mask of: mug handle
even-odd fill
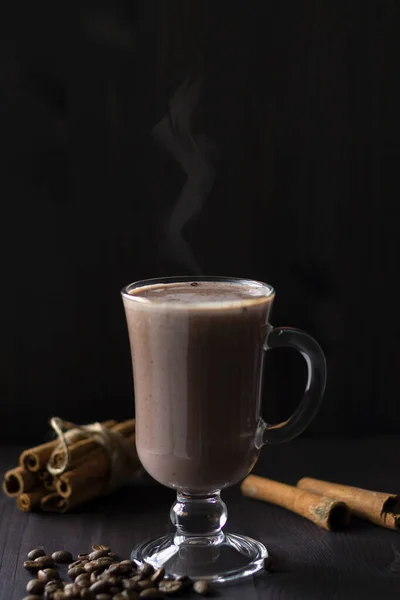
[[[279,424],[269,425],[260,418],[256,439],[256,444],[258,448],[268,443],[273,444],[289,441],[303,432],[314,418],[317,413],[321,403],[326,384],[326,360],[323,352],[316,340],[306,333],[297,329],[286,327],[269,327],[264,345],[264,351],[276,348],[287,347],[293,348],[300,352],[306,362],[308,373],[306,387],[301,402],[289,419]]]

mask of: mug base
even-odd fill
[[[192,580],[203,580],[221,583],[237,581],[255,574],[264,569],[264,560],[268,555],[268,551],[262,543],[246,536],[224,533],[217,538],[199,537],[186,538],[181,544],[174,534],[167,535],[142,543],[132,551],[132,560],[141,563],[146,562],[150,564],[156,569],[163,567],[167,576],[175,578],[187,576]]]

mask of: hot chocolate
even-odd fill
[[[267,285],[226,280],[217,281],[201,280],[138,286],[133,286],[124,297],[133,363],[137,428],[137,450],[143,465],[150,474],[162,484],[193,494],[209,493],[233,484],[244,478],[256,461],[259,452],[255,444],[259,410],[262,360],[268,317],[274,295],[272,288]]]

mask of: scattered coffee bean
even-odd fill
[[[139,581],[138,580],[137,585],[139,590],[142,590],[154,587],[154,582],[149,579],[143,579]]]
[[[55,592],[54,593],[52,597],[52,600],[65,600],[66,598],[65,594],[62,590],[58,590]]]
[[[64,593],[66,598],[71,599],[80,598],[81,590],[80,586],[74,583],[70,583],[72,584],[67,584],[64,589]]]
[[[86,573],[81,573],[83,574],[78,575],[75,580],[74,582],[82,587],[89,587],[90,585],[90,575]]]
[[[165,574],[165,570],[164,568],[160,568],[155,571],[155,572],[150,578],[153,583],[158,583],[164,578]]]
[[[34,560],[37,558],[44,556],[46,556],[46,552],[42,548],[38,548],[30,551],[27,556],[29,560]]]
[[[71,579],[75,580],[78,576],[85,573],[85,568],[84,570],[83,566],[77,566],[70,568],[68,571],[68,575]]]
[[[33,580],[29,581],[26,587],[26,591],[34,595],[37,594],[42,594],[44,591],[45,583],[42,581],[38,579],[31,579]]]
[[[53,597],[56,592],[61,591],[62,591],[63,585],[61,581],[57,580],[56,581],[52,581],[47,583],[45,587],[45,592],[44,597],[45,595],[46,600],[53,600]]]
[[[89,588],[82,588],[81,593],[81,599],[86,600],[94,600],[95,598],[95,594],[92,592],[91,592]]]
[[[140,566],[139,565],[138,571],[143,574],[143,576],[147,577],[147,578],[151,576],[154,572],[154,570],[153,566],[148,563],[143,562]]]
[[[93,552],[89,554],[87,558],[90,560],[96,560],[100,558],[104,557],[108,555],[108,551],[99,549],[101,550],[93,551]]]
[[[53,593],[55,591],[64,587],[64,582],[62,582],[59,578],[58,580],[54,580],[50,581],[45,584],[45,592]]]
[[[40,568],[38,564],[33,560],[25,560],[23,564],[24,568],[33,573],[37,572]]]
[[[87,559],[89,558],[89,554],[87,553],[79,553],[77,556],[78,559],[81,560]]]
[[[102,593],[108,591],[109,587],[109,582],[105,579],[100,579],[91,585],[89,589],[95,594],[97,595]]]
[[[177,594],[183,590],[184,589],[184,585],[182,581],[176,581],[178,580],[172,581],[164,580],[160,582],[159,587],[160,592],[164,593],[166,595],[172,595],[170,596]]]
[[[109,594],[105,593],[101,593],[101,594],[96,595],[96,600],[112,600],[112,596]]]
[[[139,594],[139,598],[163,598],[163,593],[159,591],[156,587],[152,587],[144,590]]]
[[[51,558],[57,563],[70,563],[73,559],[73,557],[71,553],[67,551],[63,550],[61,550],[54,552],[51,556]]]
[[[205,596],[210,594],[210,587],[208,582],[206,581],[200,580],[195,582],[193,586],[193,589],[197,594]]]
[[[38,569],[42,569],[41,570],[49,568],[54,568],[55,566],[54,560],[49,556],[41,556],[43,557],[38,557],[34,562],[38,565]]]
[[[57,570],[52,568],[45,568],[47,569],[39,570],[38,573],[38,579],[46,583],[60,578],[60,576]]]
[[[41,596],[39,595],[29,595],[25,597],[24,600],[41,600]]]

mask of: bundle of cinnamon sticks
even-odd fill
[[[320,527],[330,531],[338,529],[348,524],[350,520],[350,514],[385,528],[400,532],[400,496],[393,494],[368,490],[359,488],[305,477],[299,480],[295,487],[255,475],[249,475],[242,483],[241,488],[244,495],[253,498],[265,501],[285,508],[308,519]]]
[[[80,427],[68,423],[66,436],[58,427],[59,434],[58,438],[33,448],[23,451],[19,459],[19,466],[8,471],[4,476],[3,489],[7,496],[16,498],[18,508],[25,512],[35,510],[63,513],[83,503],[109,491],[139,470],[141,465],[136,453],[135,440],[135,421],[131,419],[119,423],[113,419],[103,423]],[[118,480],[110,485],[115,468],[118,469]]]

